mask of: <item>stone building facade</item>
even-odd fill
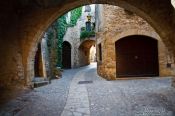
[[[83,6],[82,9],[82,14],[80,18],[78,19],[77,24],[73,27],[69,27],[66,32],[66,33],[63,39],[63,43],[66,42],[68,42],[70,44],[71,48],[71,68],[76,68],[90,64],[90,50],[91,46],[95,45],[95,37],[90,38],[86,38],[82,40],[80,38],[81,28],[86,27],[87,16],[90,15],[92,16],[92,22],[95,22],[95,5],[90,5],[86,6]],[[67,21],[70,21],[70,15],[72,15],[68,13],[67,17]],[[66,51],[61,51],[64,52]]]
[[[175,74],[175,69],[173,55],[168,52],[168,50],[162,41],[160,37],[152,27],[144,20],[138,16],[128,11],[116,6],[104,5],[97,5],[96,8],[96,32],[97,30],[96,38],[97,44],[97,56],[98,74],[103,77],[109,80],[114,80],[118,78],[120,76],[117,76],[119,70],[115,70],[117,69],[117,64],[119,60],[117,62],[117,55],[118,51],[115,49],[116,47],[115,43],[123,38],[136,35],[139,36],[144,36],[152,38],[156,40],[157,40],[158,46],[158,75],[156,76],[174,76]],[[135,68],[134,65],[133,68]]]
[[[71,68],[75,68],[88,65],[93,58],[92,53],[95,57],[95,53],[90,51],[90,47],[95,46],[95,37],[80,39],[81,29],[82,27],[86,27],[87,15],[91,15],[92,16],[92,20],[95,21],[95,5],[91,6],[87,5],[89,9],[86,9],[86,5],[82,7],[82,14],[80,18],[78,20],[75,26],[72,26],[68,27],[66,32],[63,38],[62,49],[62,63],[63,69]],[[57,47],[58,40],[56,34],[57,36],[57,32],[55,29],[54,25],[56,25],[54,22],[47,30],[44,34],[41,40],[38,45],[34,61],[34,66],[33,70],[35,74],[32,78],[33,82],[40,80],[54,78],[57,76],[60,78],[61,74],[57,66],[57,51],[58,47]],[[71,18],[71,11],[66,14],[65,13],[67,25],[68,23],[69,25]],[[48,38],[50,33],[52,33],[53,37]],[[89,10],[88,12],[86,11]]]

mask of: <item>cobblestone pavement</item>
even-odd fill
[[[3,109],[0,109],[0,116],[57,116],[61,115],[62,112],[64,108],[69,90],[69,87],[72,80],[73,76],[79,69],[76,69],[72,70],[68,70],[64,71],[63,76],[61,79],[57,80],[53,80],[51,84],[41,87],[35,89],[31,92],[27,94],[25,94],[15,100],[13,100],[6,105]]]
[[[78,72],[74,77],[70,86],[69,93],[64,111],[63,111],[61,116],[75,116],[73,115],[78,116],[90,116],[90,111],[89,104],[88,93],[85,85],[83,85],[77,84],[81,81],[84,81],[85,78],[83,78],[84,76],[85,70],[81,70],[83,71]]]
[[[171,87],[171,78],[154,78],[150,79],[132,80],[124,80],[108,81],[104,80],[97,76],[95,69],[96,68],[91,68],[93,69],[88,70],[85,75],[87,81],[93,80],[93,84],[86,85],[88,91],[90,104],[90,108],[91,116],[175,116],[175,89]]]
[[[52,81],[50,85],[38,88],[33,91],[18,98],[10,102],[0,111],[0,115],[5,116],[60,116],[122,116],[175,116],[175,89],[171,87],[171,78],[154,78],[150,79],[130,80],[125,80],[107,81],[103,79],[96,74],[96,69],[95,65],[90,65],[82,68],[70,70],[66,70],[63,75],[62,79]],[[78,82],[82,82],[86,81],[93,83],[88,83],[84,84]]]

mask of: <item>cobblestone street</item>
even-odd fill
[[[63,78],[57,80],[53,80],[51,84],[46,86],[34,89],[33,91],[23,95],[14,100],[10,102],[0,110],[0,115],[3,116],[58,116],[175,116],[175,89],[171,87],[171,77],[163,78],[158,78],[129,80],[125,80],[107,81],[98,76],[96,72],[96,67],[94,63],[92,65],[76,69],[69,70],[65,70],[63,74]]]

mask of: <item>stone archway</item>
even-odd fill
[[[85,40],[81,41],[81,42],[78,49],[79,49],[79,62],[80,66],[84,66],[89,65],[91,61],[90,60],[90,49],[94,44],[95,46],[95,38],[86,38]]]
[[[174,68],[173,66],[171,70],[171,68],[167,68],[167,58],[172,56],[172,55],[171,51],[168,50],[166,45],[163,42],[159,35],[153,30],[145,30],[131,29],[133,30],[128,30],[121,33],[117,35],[112,38],[113,39],[113,43],[114,43],[122,38],[124,38],[128,36],[132,36],[134,35],[141,36],[145,36],[156,39],[158,42],[158,51],[159,67],[159,76],[163,77],[166,76],[170,76],[171,74],[171,76],[175,75],[174,72]],[[115,57],[114,55],[113,58]],[[169,61],[172,62],[174,61]]]
[[[42,36],[44,32],[55,19],[63,14],[68,11],[74,8],[82,5],[95,3],[98,4],[106,4],[117,5],[135,13],[140,16],[146,20],[154,27],[161,37],[163,41],[166,45],[171,51],[175,51],[175,47],[173,46],[175,42],[174,28],[175,26],[175,11],[170,2],[171,1],[159,0],[150,1],[144,0],[145,1],[135,0],[134,1],[128,0],[97,0],[99,1],[93,0],[69,0],[65,1],[55,0],[56,1],[45,0],[42,2],[37,1],[39,0],[29,1],[29,0],[16,2],[9,0],[3,1],[2,8],[5,10],[1,10],[2,14],[1,21],[3,23],[1,27],[2,32],[6,32],[0,34],[1,38],[4,38],[0,40],[1,46],[1,56],[5,56],[0,59],[2,68],[0,70],[4,73],[0,73],[5,80],[14,80],[10,78],[16,77],[20,77],[23,81],[23,75],[20,74],[21,72],[24,73],[26,84],[30,84],[31,79],[34,75],[34,69],[33,71],[34,62],[34,58],[37,46],[37,44]],[[23,59],[17,64],[13,59]],[[10,19],[14,19],[10,26],[8,23]],[[3,52],[5,48],[8,53]],[[3,31],[8,29],[8,32]],[[15,54],[18,53],[18,56]]]
[[[138,77],[149,76],[159,76],[159,72],[158,53],[158,41],[155,39],[151,38],[147,36],[133,35],[134,36],[129,36],[122,38],[115,43],[116,59],[116,71],[117,77],[133,77],[140,76]]]
[[[149,2],[142,2],[142,4],[138,1],[130,2],[132,1],[122,1],[118,0],[114,1],[114,0],[109,1],[105,1],[101,0],[102,1],[79,1],[69,2],[66,4],[62,4],[62,6],[58,8],[58,7],[51,8],[52,5],[48,4],[49,5],[46,5],[47,10],[44,11],[46,12],[41,13],[41,12],[36,12],[36,14],[39,13],[37,17],[36,15],[35,18],[39,18],[40,20],[40,13],[43,15],[41,16],[45,19],[44,23],[42,20],[42,25],[38,24],[35,24],[39,26],[38,29],[41,31],[36,31],[35,37],[33,38],[37,38],[34,41],[39,39],[42,33],[52,22],[54,20],[59,16],[73,8],[74,8],[81,5],[93,3],[104,3],[113,5],[117,5],[124,8],[137,14],[149,22],[156,30],[160,35],[167,47],[171,50],[172,50],[171,45],[171,41],[170,43],[169,39],[173,38],[173,34],[169,34],[173,31],[171,30],[173,25],[165,24],[167,23],[171,23],[174,21],[172,20],[162,23],[163,22],[159,20],[163,18],[166,17],[162,15],[162,14],[158,16],[158,15],[160,13],[159,10],[162,9],[162,6],[161,5],[159,6],[156,1],[148,3]],[[166,6],[164,9],[164,6],[162,12],[164,12],[174,13],[174,12],[171,7],[169,2],[165,3],[162,1],[158,1],[159,4],[162,2],[163,5]],[[51,11],[51,16],[47,16],[50,18],[46,18],[45,15],[46,14],[50,13]],[[158,13],[157,15],[150,11],[150,9],[154,9],[151,11],[155,11],[157,13]],[[25,49],[23,50],[30,52],[30,49],[32,49],[33,46],[30,47],[32,48],[28,49],[29,50]],[[154,10],[156,9],[155,8],[156,7],[161,8],[157,11]],[[28,75],[32,75],[32,72],[30,72],[26,74]],[[165,29],[166,26],[163,25],[170,25],[167,27],[171,27]],[[29,57],[28,65],[31,61]],[[156,4],[157,5],[154,7],[152,4]],[[30,67],[26,69],[29,71]],[[166,8],[168,7],[169,9],[169,10]],[[31,77],[26,77],[29,78]],[[162,18],[160,17],[162,16]],[[32,54],[31,52],[30,54]]]
[[[65,41],[62,43],[62,67],[65,69],[70,69],[71,67],[71,44],[69,42]]]

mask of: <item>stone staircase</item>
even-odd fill
[[[34,86],[34,88],[40,87],[45,85],[49,84],[49,80],[43,77],[34,77],[32,81]]]

